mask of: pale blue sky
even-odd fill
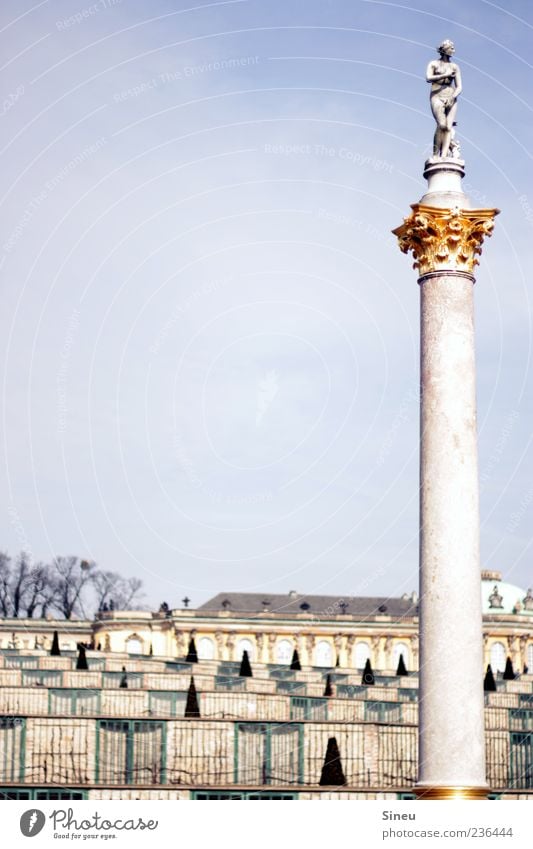
[[[38,559],[71,552],[145,581],[149,602],[177,604],[186,592],[196,604],[220,590],[394,595],[417,587],[418,480],[418,292],[415,274],[389,234],[424,192],[422,169],[434,133],[424,69],[442,38],[453,38],[464,82],[457,127],[467,165],[466,188],[477,205],[501,207],[494,237],[486,244],[476,286],[476,303],[483,564],[525,587],[532,583],[531,314],[529,283],[533,234],[532,8],[528,2],[338,2],[243,0],[239,2],[25,2],[2,3],[0,34],[3,43],[1,211],[3,446],[3,547],[14,553],[24,546]]]

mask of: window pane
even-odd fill
[[[240,724],[238,728],[237,772],[236,783],[258,785],[267,784],[266,737],[264,726],[252,724],[248,725]]]
[[[133,784],[162,784],[163,728],[162,724],[151,722],[134,722],[133,747],[132,780]]]
[[[149,704],[151,713],[157,716],[175,716],[184,717],[187,695],[185,692],[161,691],[151,691]]]
[[[128,722],[108,720],[101,720],[99,730],[99,748],[98,779],[99,783],[122,784],[127,784],[127,750]]]
[[[24,753],[23,749],[24,741],[24,719],[15,717],[0,717],[0,781],[3,782],[17,781],[23,779],[23,761]]]
[[[277,644],[276,651],[276,659],[277,663],[289,664],[292,660],[293,648],[293,644],[288,640],[282,640]]]
[[[365,667],[366,662],[370,657],[370,650],[369,645],[365,642],[360,642],[356,644],[355,651],[355,662],[356,668],[361,669]]]
[[[250,661],[254,661],[255,657],[254,645],[249,639],[243,639],[238,641],[236,649],[236,655],[235,660],[241,661],[244,651],[247,651]]]
[[[511,770],[510,783],[512,787],[524,789],[533,787],[533,735],[529,734],[511,733]]]
[[[502,671],[505,669],[506,657],[506,652],[505,647],[502,643],[498,642],[491,647],[490,657],[490,661],[493,672]]]
[[[49,690],[49,711],[51,714],[68,715],[89,715],[98,713],[100,700],[98,690],[55,689]]]
[[[198,645],[198,658],[208,660],[214,659],[215,651],[214,643],[212,639],[205,637],[199,640]]]
[[[318,641],[315,652],[315,665],[329,668],[333,666],[333,652],[331,644],[326,641]]]
[[[393,668],[396,669],[399,663],[400,655],[403,655],[403,659],[405,664],[408,669],[409,667],[409,651],[408,646],[404,643],[398,643],[394,646],[393,655]]]
[[[299,726],[288,725],[274,726],[271,730],[271,750],[270,754],[271,768],[269,778],[269,783],[276,784],[299,783],[299,768],[300,756],[299,745],[300,741]]]

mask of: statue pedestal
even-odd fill
[[[428,190],[419,203],[431,206],[452,208],[456,206],[463,208],[470,208],[470,201],[462,190],[461,181],[465,174],[465,164],[463,160],[451,158],[432,157],[425,162],[424,175],[428,182]]]
[[[412,251],[419,274],[421,306],[420,553],[420,639],[419,772],[416,791],[419,798],[486,798],[482,626],[479,544],[479,503],[473,303],[473,273],[484,237],[491,234],[496,210],[473,210],[461,187],[465,164],[458,159],[428,159],[424,170],[429,189],[395,233],[404,252]]]

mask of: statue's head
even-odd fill
[[[455,51],[454,43],[451,40],[447,39],[440,44],[437,49],[440,54],[449,57],[451,57]]]

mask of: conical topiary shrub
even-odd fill
[[[399,659],[396,674],[398,676],[406,676],[409,674],[408,673],[404,660],[402,652],[399,657]]]
[[[291,662],[290,667],[291,670],[300,671],[301,669],[301,664],[299,659],[299,655],[297,649],[294,649]]]
[[[369,658],[367,658],[363,672],[361,681],[362,685],[367,686],[375,684],[375,679],[374,675]]]
[[[193,676],[191,676],[190,684],[187,695],[187,698],[184,717],[197,718],[201,717],[196,689]]]
[[[340,667],[340,657],[338,653],[337,652],[336,659],[335,667],[338,668]]]
[[[79,651],[76,664],[76,670],[88,670],[88,665],[86,655],[86,650],[84,645],[80,643],[78,646]]]
[[[128,688],[128,684],[126,668],[123,665],[122,670],[122,675],[120,681],[119,687],[122,688]]]
[[[149,656],[153,656],[153,645],[150,641],[149,654]]]
[[[198,663],[198,657],[194,639],[195,638],[191,637],[188,648],[188,652],[186,658],[186,662],[191,663]]]
[[[327,675],[325,688],[324,692],[324,696],[329,697],[333,696],[333,689],[331,679],[331,675],[328,673]]]
[[[56,629],[53,634],[53,638],[50,653],[51,656],[61,656],[58,633]]]
[[[528,666],[526,665],[524,665],[523,670],[523,674],[526,675],[528,674]]]
[[[335,737],[331,737],[328,741],[326,753],[319,783],[320,786],[344,786],[347,782],[343,770],[338,745]]]
[[[503,680],[515,680],[515,675],[511,659],[511,658],[507,656],[505,668],[503,675]]]
[[[483,687],[485,692],[496,692],[496,685],[492,669],[490,664],[488,664],[486,672],[484,679]]]
[[[250,663],[249,656],[247,650],[243,650],[242,658],[239,673],[239,677],[253,677],[252,669]]]

